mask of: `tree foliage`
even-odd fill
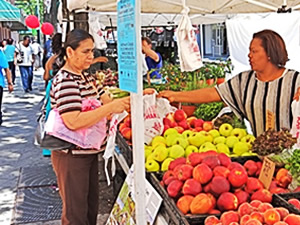
[[[40,20],[41,24],[43,22],[44,8],[43,0],[16,0],[15,2],[15,6],[16,6],[20,9],[26,14],[24,15],[34,15],[38,16],[37,9],[38,9],[37,5],[39,4],[39,10]]]

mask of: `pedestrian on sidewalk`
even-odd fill
[[[76,130],[89,127],[95,124],[114,113],[120,113],[130,108],[130,98],[126,98],[111,100],[91,74],[84,73],[83,71],[89,68],[93,61],[93,52],[95,47],[93,38],[88,32],[79,29],[75,29],[68,34],[61,52],[57,58],[61,63],[61,67],[53,79],[50,93],[51,97],[51,108],[57,109],[66,127],[71,130]],[[96,225],[97,221],[99,192],[98,161],[98,153],[101,151],[97,149],[81,149],[77,147],[72,149],[57,151],[52,151],[51,157],[52,163],[57,179],[60,194],[63,204],[62,216],[61,220],[63,225],[84,225],[82,224]],[[102,104],[102,106],[93,110],[84,112],[82,110],[82,99],[98,99]]]
[[[36,72],[41,66],[41,59],[43,51],[43,49],[40,44],[39,44],[35,38],[33,38],[32,41],[31,48],[32,46],[34,57],[35,55],[34,60],[33,67]]]
[[[12,82],[15,86],[15,80],[16,76],[15,69],[16,48],[13,44],[14,40],[10,38],[8,39],[7,40],[7,44],[4,49],[4,53],[7,59],[12,76]]]
[[[5,86],[4,76],[2,72],[2,70],[3,68],[5,72],[8,85],[8,89],[10,93],[11,92],[13,91],[13,85],[11,77],[11,75],[8,64],[6,57],[2,51],[0,51],[0,126],[2,123],[2,113],[1,109],[2,103],[3,93],[3,89]]]

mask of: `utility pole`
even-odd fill
[[[41,0],[37,0],[37,16],[40,22],[41,22],[40,16],[40,12],[39,1]],[[41,43],[41,38],[40,37],[41,33],[40,30],[41,32],[40,28],[38,29],[37,30],[37,42],[40,43]]]

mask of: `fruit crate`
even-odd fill
[[[254,162],[262,161],[258,158],[260,157],[254,156],[242,156],[240,157],[231,157],[231,159],[233,162],[237,162],[243,165],[244,165],[246,161],[251,160],[256,161]]]
[[[116,143],[118,146],[120,151],[120,155],[121,153],[125,159],[128,166],[129,168],[132,165],[133,161],[132,154],[132,150],[131,146],[129,146],[125,139],[121,134],[119,131],[117,131],[116,136]]]
[[[295,214],[300,215],[300,210],[296,208],[296,207],[289,203],[288,204],[288,200],[292,198],[296,198],[296,199],[300,200],[300,192],[294,192],[296,193],[291,193],[277,194],[273,194],[272,205],[278,207],[283,207],[289,210],[290,213],[294,213]]]
[[[208,214],[200,215],[185,215],[177,208],[176,204],[173,199],[171,199],[166,191],[161,185],[159,181],[159,177],[162,174],[158,173],[147,173],[147,178],[149,181],[161,196],[163,199],[162,205],[162,209],[165,210],[173,222],[172,224],[177,225],[189,225],[187,224],[193,225],[197,225],[204,224],[204,220],[209,216]]]

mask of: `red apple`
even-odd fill
[[[174,114],[174,118],[176,122],[179,122],[186,119],[187,117],[186,113],[181,109],[177,109]]]
[[[210,121],[205,121],[203,124],[203,130],[208,131],[212,130],[213,126],[212,122]]]
[[[201,119],[197,119],[193,121],[195,122],[193,124],[195,128],[200,127],[202,128],[203,126],[204,121]]]

